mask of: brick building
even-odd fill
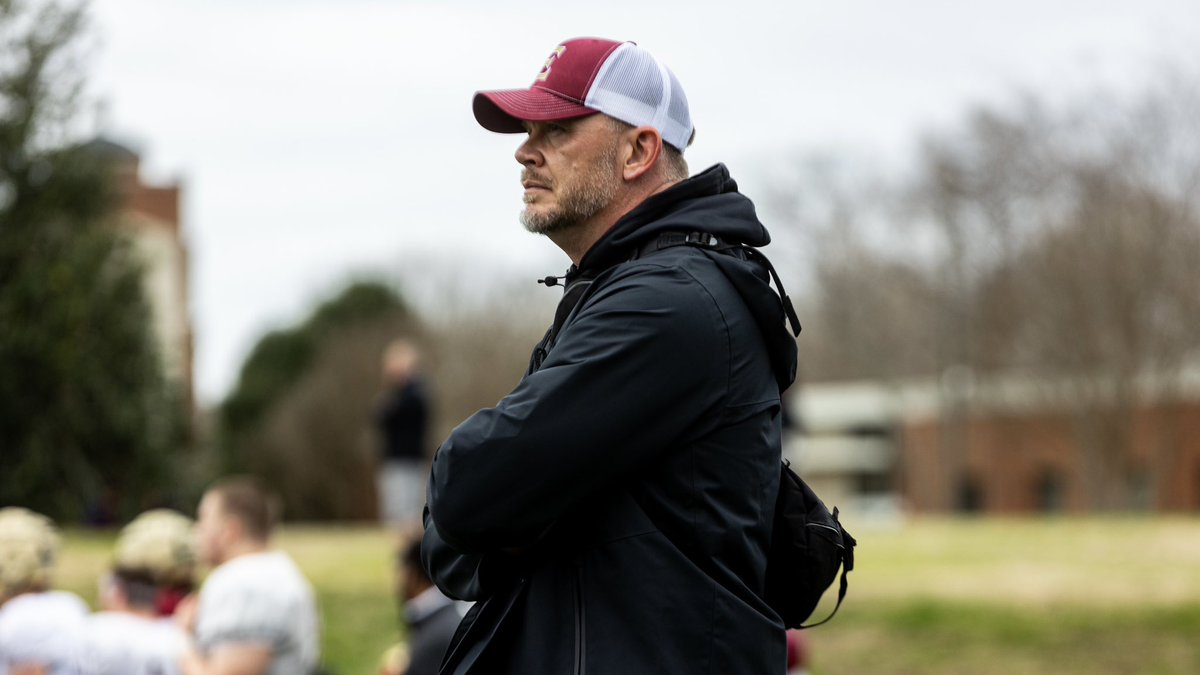
[[[153,315],[153,331],[158,341],[166,376],[181,388],[189,411],[194,409],[193,386],[193,332],[190,315],[188,272],[189,253],[183,235],[181,221],[181,188],[180,184],[151,185],[143,182],[140,175],[140,157],[129,148],[105,139],[97,139],[88,146],[109,161],[115,171],[120,200],[117,225],[128,234],[145,266],[144,290]]]
[[[874,383],[809,385],[797,394],[791,408],[803,426],[787,450],[806,477],[827,500],[864,511],[927,512],[971,512],[1017,514],[1048,512],[1080,513],[1098,510],[1200,511],[1200,368],[1200,364],[1173,376],[1170,388],[1139,383],[1133,400],[1122,406],[1083,406],[1066,390],[1011,378],[994,378],[986,385],[955,383],[956,378],[889,385]]]

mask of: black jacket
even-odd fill
[[[426,614],[413,616],[410,609],[407,617],[410,660],[404,675],[436,675],[451,640],[460,621],[460,616],[452,602],[447,602]]]
[[[426,457],[425,437],[429,413],[428,398],[423,381],[414,376],[401,385],[390,390],[376,411],[376,421],[383,437],[384,457],[389,460],[423,461]]]
[[[460,627],[441,672],[533,675],[679,673],[689,675],[776,675],[785,667],[785,634],[780,620],[761,598],[781,456],[780,385],[790,383],[795,371],[795,342],[785,332],[780,303],[760,266],[728,254],[681,245],[631,259],[639,248],[665,231],[701,231],[753,246],[767,245],[770,237],[722,164],[650,198],[623,218],[568,273],[565,302],[520,385],[493,408],[481,410],[457,427],[439,450],[432,465],[423,554],[431,578],[451,597],[479,601]]]

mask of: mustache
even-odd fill
[[[548,176],[544,176],[527,168],[521,171],[520,181],[523,185],[526,182],[533,182],[551,189],[553,185],[551,178]]]

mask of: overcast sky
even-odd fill
[[[99,43],[90,74],[90,93],[105,100],[102,127],[143,154],[144,177],[185,183],[184,228],[192,254],[191,283],[198,393],[202,402],[215,402],[226,394],[246,353],[264,330],[295,320],[313,303],[357,270],[398,274],[398,267],[417,258],[470,269],[514,268],[534,276],[560,272],[569,261],[547,241],[525,233],[517,222],[521,193],[513,153],[519,137],[491,134],[476,126],[469,107],[475,89],[526,87],[559,41],[585,35],[635,40],[668,64],[686,89],[697,130],[696,144],[686,153],[694,171],[723,160],[751,199],[764,192],[779,157],[844,150],[892,161],[905,157],[920,133],[954,124],[973,103],[1007,100],[1019,88],[1052,96],[1094,84],[1132,88],[1158,61],[1192,54],[1200,39],[1200,4],[1194,0],[906,0],[686,1],[612,0],[584,5],[531,1],[93,0],[93,28]]]

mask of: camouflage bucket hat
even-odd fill
[[[0,508],[0,600],[25,592],[49,586],[61,541],[56,528],[50,518],[21,507]]]
[[[114,562],[116,570],[144,574],[156,585],[191,585],[195,581],[197,558],[193,536],[193,520],[179,513],[165,508],[144,512],[123,528],[118,537]]]

